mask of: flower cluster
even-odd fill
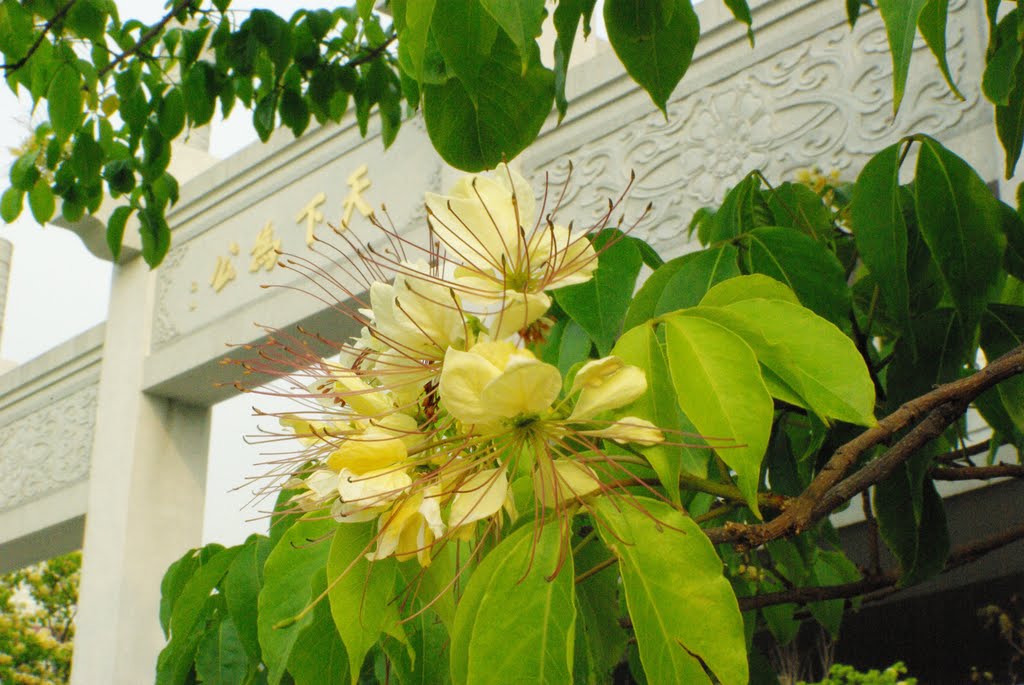
[[[618,414],[647,390],[645,373],[614,356],[588,361],[565,378],[558,368],[539,359],[530,347],[545,338],[552,301],[547,291],[588,281],[597,268],[598,256],[589,237],[542,217],[531,187],[504,164],[490,174],[464,177],[447,196],[427,194],[426,205],[431,238],[429,248],[414,247],[395,232],[388,235],[405,250],[358,250],[374,277],[366,279],[368,298],[352,291],[352,317],[362,329],[351,343],[339,346],[340,359],[303,365],[305,397],[316,408],[279,417],[288,435],[302,442],[302,472],[285,486],[299,491],[292,501],[306,511],[328,510],[339,522],[376,521],[377,534],[367,558],[416,559],[426,567],[440,543],[451,538],[473,539],[481,527],[497,531],[504,517],[516,518],[523,506],[533,506],[539,521],[552,513],[570,516],[626,473],[606,451],[607,441],[644,446],[663,441],[663,433],[647,420]]]

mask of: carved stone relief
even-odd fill
[[[0,471],[4,476],[0,481],[0,512],[12,508],[34,497],[47,494],[67,485],[82,481],[88,478],[95,420],[98,386],[94,384],[78,390],[8,424],[0,432]]]
[[[657,110],[569,151],[554,141],[547,156],[537,155],[536,172],[547,170],[556,189],[567,180],[570,159],[574,165],[560,217],[583,225],[606,211],[608,198],[618,197],[634,170],[637,176],[624,209],[628,224],[651,202],[652,210],[638,226],[636,235],[649,240],[666,254],[679,254],[686,244],[681,239],[696,208],[720,201],[726,189],[751,170],[760,169],[771,180],[791,180],[796,170],[818,164],[827,172],[834,169],[851,180],[871,154],[911,132],[940,133],[955,126],[983,105],[977,84],[958,80],[965,99],[961,101],[950,92],[923,41],[915,45],[914,69],[898,117],[892,118],[892,66],[883,24],[877,11],[862,17],[853,32],[843,23],[695,92],[686,93],[669,104],[667,119]],[[952,3],[948,32],[950,68],[955,77],[980,71],[981,54],[970,33],[976,14],[965,0]]]

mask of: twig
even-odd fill
[[[48,20],[35,40],[25,55],[17,61],[10,64],[4,64],[0,66],[7,74],[14,72],[26,64],[27,62],[38,49],[51,29],[64,17],[77,0],[70,0],[56,12],[53,17]]]
[[[182,10],[193,2],[193,0],[178,0],[168,13],[161,18],[158,22],[150,27],[142,34],[137,42],[120,54],[111,60],[109,64],[99,71],[98,75],[100,79],[113,70],[116,66],[127,58],[139,52],[149,42],[158,36],[165,26]]]
[[[749,525],[729,522],[725,527],[708,529],[706,533],[713,543],[736,543],[746,547],[755,547],[772,540],[800,533],[863,490],[885,478],[893,469],[942,432],[965,411],[970,402],[980,394],[1004,380],[1024,372],[1024,345],[1020,345],[969,377],[945,384],[926,394],[908,402],[874,426],[840,447],[836,451],[803,493],[789,502],[781,514],[767,523]],[[842,479],[865,452],[889,440],[896,434],[915,424],[914,428],[887,451],[848,478]]]
[[[1001,463],[988,466],[935,466],[928,473],[933,479],[940,480],[958,481],[969,480],[984,480],[998,478],[1024,478],[1024,465],[1006,464]]]
[[[873,575],[877,575],[881,573],[880,556],[880,545],[879,526],[872,509],[870,490],[866,490],[861,493],[862,499],[862,506],[867,526],[869,540],[870,570]]]
[[[898,591],[899,574],[894,571],[880,574],[868,576],[858,581],[839,585],[816,587],[804,587],[747,597],[737,598],[742,612],[780,604],[803,604],[821,601],[850,598],[881,590]],[[1024,538],[1024,524],[987,538],[971,543],[956,550],[951,554],[942,572],[947,572],[976,560],[982,556]]]

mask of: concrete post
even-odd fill
[[[201,540],[210,409],[143,394],[143,365],[148,352],[154,277],[140,258],[115,269],[104,348],[90,478],[79,611],[71,682],[76,685],[116,684],[137,685],[153,682],[157,655],[164,642],[157,618],[161,577],[170,563]]]

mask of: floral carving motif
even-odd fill
[[[5,475],[0,481],[0,512],[12,508],[34,497],[47,494],[69,484],[84,480],[88,477],[95,419],[98,386],[94,384],[74,392],[4,426],[0,434],[0,471]]]
[[[892,117],[892,69],[884,27],[877,12],[863,17],[852,32],[844,23],[696,92],[687,93],[669,104],[667,120],[657,111],[625,125],[609,135],[567,151],[564,145],[551,145],[554,155],[536,159],[535,169],[553,169],[550,178],[557,186],[568,177],[568,159],[574,163],[571,182],[563,202],[564,216],[573,216],[572,207],[593,208],[595,219],[604,211],[608,197],[615,197],[627,183],[631,170],[637,173],[626,207],[626,218],[638,217],[649,202],[653,208],[636,230],[663,252],[679,254],[685,243],[680,240],[696,208],[719,201],[726,189],[755,167],[774,179],[789,179],[797,169],[817,164],[853,176],[869,156],[900,136],[917,131],[938,133],[953,127],[982,104],[975,84],[960,83],[966,99],[961,102],[950,92],[934,64],[925,44],[918,40],[916,62],[928,67],[911,79],[899,115]],[[977,46],[970,44],[965,24],[976,19],[962,0],[952,7],[948,31],[950,68],[957,75],[968,72],[968,62],[982,58]]]

